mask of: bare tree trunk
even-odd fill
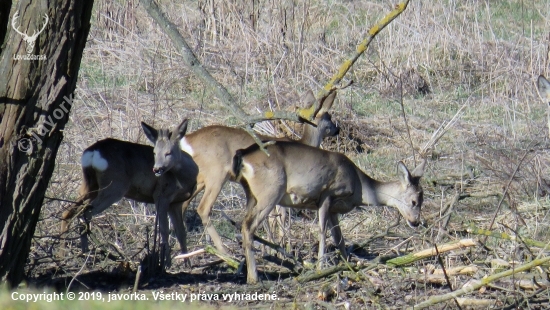
[[[32,239],[47,187],[53,171],[55,158],[63,136],[63,129],[68,119],[83,51],[89,30],[93,1],[59,0],[46,0],[40,1],[22,0],[12,12],[10,12],[11,2],[5,10],[4,4],[0,5],[0,40],[2,48],[0,58],[0,279],[13,287],[22,281]],[[32,41],[33,33],[38,34],[33,46]],[[2,36],[5,30],[6,23],[8,28],[6,35]],[[9,16],[9,25],[6,21]]]
[[[4,42],[5,37],[7,33],[7,28],[9,17],[10,10],[12,5],[12,1],[11,0],[7,0],[0,3],[0,42]],[[2,52],[2,46],[0,43],[0,56]]]

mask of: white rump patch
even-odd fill
[[[180,149],[185,152],[189,154],[189,155],[193,157],[194,156],[194,152],[192,147],[188,142],[185,137],[180,140]]]
[[[243,165],[241,175],[247,179],[249,179],[253,177],[254,175],[254,169],[252,165],[248,163],[244,162]]]
[[[94,151],[85,151],[81,157],[81,161],[82,167],[89,167],[91,166],[96,169],[102,171],[106,170],[108,168],[108,164],[107,160],[102,157],[98,150]]]

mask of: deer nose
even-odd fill
[[[340,131],[340,127],[336,127],[335,135],[339,135]]]
[[[419,226],[420,222],[421,221],[407,221],[409,226],[413,228],[415,228]]]
[[[156,176],[160,176],[161,175],[165,172],[164,168],[160,167],[155,167],[154,166],[153,171]]]

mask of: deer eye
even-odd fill
[[[164,155],[167,157],[173,154],[170,152],[168,152]]]
[[[417,206],[417,201],[413,200],[412,202],[412,206],[415,207]]]

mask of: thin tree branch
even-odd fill
[[[299,122],[306,120],[312,121],[319,108],[319,104],[322,100],[317,101],[312,107],[298,109],[296,113],[284,112],[273,112],[269,111],[264,113],[258,117],[251,117],[238,106],[235,100],[223,85],[214,79],[198,60],[189,46],[174,24],[168,20],[154,0],[139,0],[149,14],[158,24],[161,28],[170,38],[175,45],[181,50],[184,63],[205,83],[207,87],[213,89],[216,95],[241,122],[245,124],[251,124],[258,121],[269,120],[282,119]],[[370,28],[367,38],[358,45],[355,53],[341,65],[338,71],[316,96],[318,98],[324,98],[331,92],[342,79],[356,61],[366,50],[376,35],[405,10],[410,0],[397,4],[395,9],[388,14],[380,21]]]
[[[299,108],[296,113],[282,112],[273,112],[269,111],[264,113],[259,117],[251,117],[240,108],[237,102],[224,86],[215,79],[204,67],[200,62],[176,27],[176,25],[169,21],[154,0],[139,0],[148,13],[168,36],[176,47],[181,51],[184,62],[188,67],[198,78],[202,80],[206,87],[213,90],[215,94],[231,112],[235,116],[244,124],[244,129],[251,135],[262,151],[269,155],[264,144],[252,129],[251,123],[267,120],[283,119],[297,122],[310,121],[313,119],[320,108],[319,103],[324,100],[318,100],[311,106],[307,108]],[[368,37],[362,42],[358,46],[355,53],[349,59],[344,62],[338,71],[333,77],[318,94],[317,98],[324,98],[330,94],[356,61],[366,50],[376,35],[405,10],[408,4],[409,0],[397,5],[395,9],[388,14],[368,31]]]
[[[177,26],[170,21],[161,10],[156,2],[152,0],[139,0],[145,9],[162,30],[171,40],[177,49],[181,52],[184,62],[195,75],[204,83],[206,87],[211,89],[216,95],[239,120],[244,123],[248,123],[248,116],[237,104],[235,100],[223,85],[222,85],[207,71],[197,58],[188,44],[177,28]]]
[[[367,49],[371,42],[380,31],[382,30],[398,16],[408,7],[409,0],[404,1],[404,2],[397,4],[395,8],[377,23],[373,26],[372,26],[368,32],[368,37],[363,40],[357,47],[355,52],[341,65],[338,71],[316,96],[317,98],[321,98],[327,95],[342,79],[357,60]],[[303,118],[310,119],[305,115],[301,115]]]

